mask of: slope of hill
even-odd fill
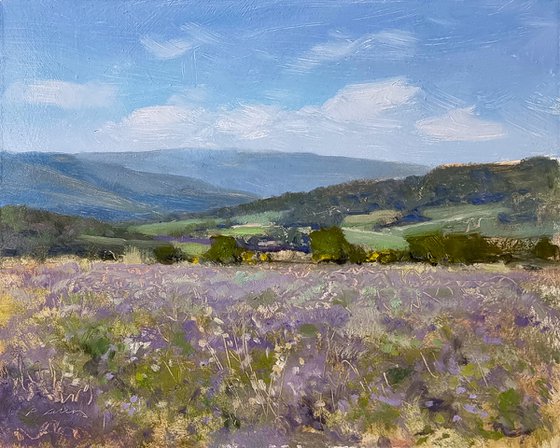
[[[229,218],[234,216],[268,212],[283,212],[277,223],[288,226],[311,226],[340,225],[347,216],[367,214],[381,210],[393,210],[399,215],[394,224],[406,224],[430,219],[422,215],[422,210],[431,207],[465,205],[502,204],[511,211],[500,219],[507,221],[535,221],[541,213],[560,201],[560,168],[557,160],[537,157],[510,164],[488,164],[445,166],[436,168],[424,176],[410,176],[406,178],[376,181],[364,180],[317,189],[307,193],[291,193],[216,211],[215,216]]]
[[[174,174],[203,180],[219,187],[249,192],[261,197],[267,197],[289,192],[308,191],[318,187],[332,185],[359,179],[393,178],[426,173],[429,167],[418,165],[341,157],[321,156],[309,153],[251,152],[230,149],[222,150],[188,149],[175,149],[144,152],[104,153],[81,153],[74,156],[80,160],[94,161],[119,165],[139,171]]]
[[[89,216],[105,220],[153,219],[175,213],[204,211],[209,209],[247,202],[256,198],[250,194],[219,188],[197,179],[165,174],[148,173],[136,171],[112,164],[81,160],[71,155],[63,154],[25,153],[18,154],[4,153],[2,157],[3,161],[3,176],[1,190],[0,205],[25,205],[61,213]]]
[[[82,234],[105,235],[103,234],[114,235],[115,230],[111,225],[87,218],[65,216],[42,210],[35,210],[19,206],[0,207],[0,256],[7,256],[30,255],[42,258],[50,255],[65,254],[85,254],[86,248],[84,244],[80,244],[77,238]]]
[[[477,260],[494,261],[497,253],[504,259],[528,260],[532,258],[557,259],[560,239],[560,166],[557,160],[540,157],[512,163],[442,166],[423,176],[377,181],[357,181],[318,189],[305,193],[290,193],[197,215],[188,215],[187,219],[134,226],[130,230],[148,236],[166,239],[192,255],[200,243],[209,244],[212,236],[219,235],[233,237],[245,249],[261,252],[292,250],[309,252],[311,235],[314,229],[337,226],[343,234],[348,243],[360,246],[371,254],[389,251],[388,257],[401,256],[410,257],[413,250],[418,259],[431,259],[419,255],[423,251],[437,258],[452,260]]]

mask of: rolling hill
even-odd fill
[[[560,222],[560,166],[557,160],[541,157],[514,162],[503,163],[441,166],[422,176],[410,176],[404,179],[358,181],[316,189],[310,192],[292,193],[191,216],[186,219],[135,226],[131,230],[147,236],[166,238],[190,254],[192,243],[209,242],[209,238],[216,235],[234,237],[243,248],[256,251],[272,251],[293,250],[310,252],[310,236],[313,230],[338,226],[349,243],[360,246],[367,251],[392,251],[408,254],[412,247],[423,247],[429,243],[441,249],[442,245],[459,245],[453,259],[471,259],[465,256],[478,244],[482,248],[489,248],[513,259],[529,259],[552,241],[558,245]],[[493,260],[490,254],[475,259]]]
[[[505,163],[441,166],[422,176],[410,176],[404,179],[375,180],[361,180],[317,189],[304,193],[291,193],[219,210],[213,215],[223,218],[229,218],[241,215],[277,212],[282,212],[277,224],[288,226],[316,226],[340,225],[347,216],[368,214],[382,210],[393,210],[398,216],[391,225],[403,225],[430,220],[421,213],[426,208],[447,206],[496,204],[506,207],[509,212],[500,216],[503,222],[535,222],[543,212],[560,203],[560,169],[558,160],[540,157]]]
[[[214,208],[234,205],[256,199],[254,195],[230,190],[214,186],[201,180],[167,174],[148,173],[137,171],[112,164],[83,160],[69,154],[25,153],[16,154],[2,153],[3,173],[1,188],[0,205],[23,205],[60,213],[94,217],[98,219],[115,221],[120,220],[157,219],[175,213],[204,211]]]
[[[113,256],[132,246],[144,251],[171,244],[189,257],[198,257],[209,249],[212,236],[233,237],[244,249],[260,252],[291,251],[310,252],[310,232],[321,227],[339,226],[348,242],[369,251],[394,251],[408,255],[427,241],[439,247],[443,244],[460,244],[471,250],[469,244],[480,244],[499,249],[500,253],[519,260],[541,258],[539,244],[547,249],[550,241],[558,244],[560,221],[560,165],[556,159],[533,158],[517,162],[490,164],[441,166],[422,176],[376,181],[356,181],[300,193],[292,193],[196,214],[187,213],[186,219],[154,219],[149,223],[124,223],[115,225],[77,217],[67,217],[41,211],[10,207],[0,208],[0,247],[5,254],[109,253]],[[90,205],[94,198],[103,199],[104,214],[126,213],[130,216],[158,216],[147,209],[151,200],[174,207],[167,188],[178,188],[183,194],[196,192],[201,183],[180,177],[161,178],[157,175],[130,171],[113,165],[76,163],[72,156],[29,156],[38,157],[42,163],[17,164],[12,158],[8,178],[12,188],[16,188],[18,169],[33,177],[33,183],[28,195],[50,194],[47,199],[70,197],[78,202],[80,192],[85,196],[77,205],[86,210],[89,205],[99,215],[99,204]],[[95,167],[102,167],[102,173],[95,173]],[[29,180],[25,179],[22,185],[29,185]],[[133,211],[122,211],[125,206]]]
[[[172,174],[203,180],[218,187],[243,191],[262,197],[268,197],[282,194],[286,192],[304,192],[323,186],[333,185],[358,179],[370,179],[397,178],[426,173],[429,167],[419,165],[342,157],[321,156],[309,153],[252,152],[229,149],[217,150],[195,149],[178,149],[141,152],[105,153],[85,153],[75,154],[76,158],[83,161],[92,161],[120,165],[130,169],[146,172]]]

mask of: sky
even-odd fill
[[[0,0],[2,30],[1,101],[2,149],[15,152],[28,151],[80,152],[87,151],[140,151],[171,148],[245,149],[302,152],[429,164],[509,160],[538,155],[560,155],[560,102],[559,65],[560,1],[550,0],[175,0]]]

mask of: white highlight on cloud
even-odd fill
[[[56,80],[38,80],[30,83],[16,82],[10,85],[4,94],[4,98],[9,102],[26,103],[36,105],[43,105],[52,106],[67,109],[105,108],[111,106],[116,99],[117,89],[111,85],[94,82],[82,84]]]
[[[363,54],[372,57],[379,56],[385,59],[399,59],[412,56],[417,40],[412,33],[401,30],[390,29],[375,33],[367,34],[355,39],[341,38],[315,45],[295,62],[290,68],[295,70],[306,71],[324,63],[333,62]]]
[[[112,145],[120,149],[124,148],[145,150],[150,149],[179,147],[195,143],[201,146],[206,146],[210,136],[207,133],[211,124],[204,109],[200,108],[190,108],[172,105],[160,105],[136,109],[130,114],[119,122],[109,122],[97,131],[97,138],[99,143]]]
[[[421,133],[430,138],[437,141],[468,141],[472,142],[494,140],[505,136],[506,134],[502,125],[496,122],[483,120],[477,117],[474,106],[464,108],[451,109],[447,114],[418,121],[415,126]]]
[[[322,105],[321,110],[327,117],[339,122],[354,122],[367,123],[385,111],[396,108],[410,102],[415,95],[421,90],[417,87],[409,84],[403,79],[399,78],[380,82],[349,85],[338,91],[336,95],[327,101]]]
[[[273,106],[259,105],[244,105],[236,109],[223,113],[216,123],[216,129],[221,132],[234,135],[243,140],[254,140],[263,138],[269,135],[274,123],[278,120],[282,113],[281,109]]]
[[[221,35],[212,31],[211,30],[196,23],[189,22],[183,25],[181,29],[183,36],[167,40],[163,39],[158,36],[150,36],[148,35],[141,37],[140,41],[146,50],[158,59],[167,60],[179,58],[189,51],[203,45],[215,45],[220,43],[223,39]]]
[[[158,40],[148,36],[143,36],[140,40],[141,43],[147,51],[157,58],[164,60],[174,59],[183,55],[188,51],[193,48],[193,43],[184,39]]]

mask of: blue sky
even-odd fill
[[[306,151],[324,154],[419,162],[428,164],[515,159],[538,154],[560,154],[559,28],[560,7],[558,1],[494,0],[287,0],[283,1],[83,0],[3,0],[0,4],[3,22],[2,73],[3,149],[11,151],[135,151],[180,147],[235,148],[258,150]]]

